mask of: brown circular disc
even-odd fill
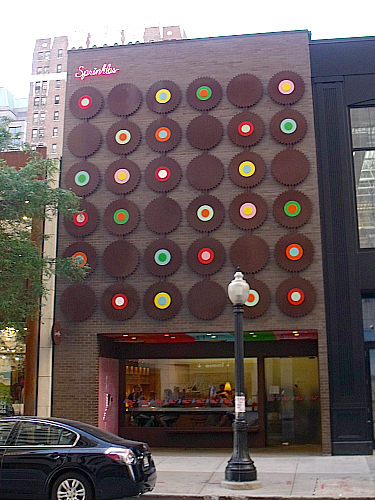
[[[64,219],[64,225],[69,234],[76,237],[83,237],[88,235],[93,232],[96,228],[99,220],[99,214],[97,208],[91,203],[83,199],[80,204],[80,210],[83,212],[79,212],[70,219]]]
[[[89,86],[85,86],[75,91],[71,97],[69,103],[70,110],[72,114],[76,117],[80,119],[88,119],[93,117],[98,114],[101,108],[103,103],[103,99],[102,95],[96,88]]]
[[[182,253],[180,247],[172,240],[164,238],[161,238],[149,244],[144,253],[144,262],[149,272],[154,275],[160,277],[165,277],[170,275],[177,271],[180,266],[182,258]]]
[[[223,288],[218,284],[209,280],[203,280],[203,281],[196,283],[190,290],[188,294],[187,302],[190,313],[194,315],[197,318],[203,320],[212,320],[221,315],[225,308],[227,301],[227,296]]]
[[[141,132],[138,126],[129,120],[122,120],[112,125],[109,129],[106,136],[106,141],[108,149],[114,153],[119,155],[128,154],[134,151],[138,146],[141,140]]]
[[[97,262],[97,252],[93,246],[83,241],[79,242],[76,242],[68,246],[63,253],[63,258],[71,258],[79,268],[86,264],[90,267],[87,274],[91,274],[95,269]]]
[[[81,322],[87,320],[95,311],[97,303],[95,293],[90,286],[83,284],[74,284],[65,289],[61,297],[60,302],[61,309],[67,320],[74,322]]]
[[[105,210],[103,218],[104,224],[110,233],[117,235],[125,235],[130,233],[137,227],[140,216],[140,212],[138,206],[132,201],[125,199],[119,199],[109,204]]]
[[[100,176],[99,169],[93,164],[89,162],[85,161],[81,161],[81,162],[74,164],[68,171],[65,176],[65,181],[66,187],[71,189],[75,193],[79,196],[86,196],[94,192],[98,186],[100,181]]]
[[[261,237],[250,234],[238,238],[232,245],[230,249],[230,259],[234,267],[239,267],[243,273],[255,273],[264,268],[268,261],[269,257],[269,248],[265,241]]]
[[[171,191],[178,185],[181,179],[182,173],[180,165],[173,159],[168,157],[163,156],[155,159],[149,163],[145,173],[145,179],[147,186],[155,192],[164,193]]]
[[[305,86],[303,80],[297,73],[290,71],[281,71],[273,76],[269,82],[268,87],[268,92],[271,98],[276,102],[283,105],[296,103],[303,95],[305,90]]]
[[[203,153],[192,160],[187,167],[186,176],[188,181],[192,187],[202,191],[207,191],[215,188],[220,184],[224,176],[224,167],[221,161],[215,156],[205,153]]]
[[[146,97],[146,102],[150,110],[156,113],[162,114],[171,112],[178,106],[181,100],[181,92],[179,87],[173,82],[169,80],[162,80],[155,83],[151,86],[147,92]]]
[[[247,301],[244,306],[244,316],[247,318],[253,318],[258,317],[264,314],[267,310],[269,306],[271,297],[269,289],[263,282],[252,277],[251,276],[248,280],[250,288],[249,296]]]
[[[295,144],[303,139],[307,130],[307,123],[304,116],[296,110],[288,108],[280,111],[270,119],[270,133],[276,141],[282,144]]]
[[[90,156],[96,152],[100,148],[102,137],[99,128],[89,123],[84,122],[78,125],[69,133],[67,143],[69,151],[75,156],[80,157],[86,157]]]
[[[204,194],[194,199],[189,205],[187,209],[187,219],[189,224],[195,229],[200,232],[209,232],[218,228],[223,222],[225,215],[225,210],[223,204],[216,197],[206,194]]]
[[[310,282],[300,277],[293,277],[286,280],[279,285],[276,291],[276,301],[281,311],[290,316],[295,317],[303,316],[309,313],[313,309],[316,300],[316,296],[314,288]]]
[[[191,107],[199,111],[206,111],[212,109],[218,105],[222,98],[222,90],[220,84],[215,79],[208,77],[202,77],[193,81],[189,86],[186,94],[187,100]]]
[[[216,118],[208,114],[204,114],[193,119],[189,124],[186,132],[188,141],[194,148],[202,150],[210,150],[219,144],[223,135],[223,127],[220,121]]]
[[[230,102],[234,105],[241,108],[253,106],[260,100],[263,94],[263,89],[262,84],[258,77],[250,74],[242,74],[233,78],[229,83],[227,89],[227,96]]]
[[[167,320],[172,318],[178,314],[182,306],[182,296],[178,288],[171,283],[164,281],[152,285],[146,290],[143,301],[144,309],[149,316],[157,320]]]
[[[257,114],[247,111],[238,114],[231,119],[227,128],[227,132],[230,139],[235,145],[242,147],[248,147],[256,144],[263,138],[265,127],[261,118]]]
[[[128,159],[122,158],[111,163],[107,169],[104,178],[107,188],[111,191],[117,194],[127,194],[133,191],[139,184],[141,177],[140,169],[138,167],[134,162]]]
[[[133,286],[125,283],[116,283],[105,289],[101,299],[101,308],[108,318],[118,321],[123,321],[129,319],[134,316],[139,306],[139,297],[138,293]]]
[[[271,166],[271,171],[274,178],[280,183],[287,186],[297,185],[306,179],[310,171],[310,163],[307,157],[300,151],[292,149],[286,149],[277,154],[272,161]]]
[[[310,218],[312,211],[312,206],[308,197],[300,191],[294,190],[288,190],[277,197],[273,205],[273,213],[276,220],[285,227],[290,228],[297,228],[305,224]]]
[[[162,196],[151,201],[146,208],[144,212],[144,220],[149,229],[155,233],[160,234],[166,234],[175,230],[179,225],[181,220],[182,214],[180,206],[176,201],[166,196]]]
[[[109,93],[107,100],[108,107],[113,114],[120,117],[123,117],[131,115],[137,111],[140,106],[142,102],[142,96],[141,92],[138,87],[130,83],[124,83],[114,86]]]
[[[232,158],[229,165],[228,172],[231,179],[237,186],[246,188],[249,187],[254,187],[262,181],[266,172],[266,166],[265,162],[261,156],[253,152],[246,150]]]
[[[281,268],[291,272],[298,272],[303,270],[309,266],[312,263],[314,251],[313,245],[310,239],[299,233],[293,231],[280,238],[276,244],[274,251],[275,260]]]
[[[239,228],[245,230],[249,230],[254,229],[262,225],[267,216],[267,205],[264,199],[255,193],[247,192],[237,196],[231,203],[229,209],[230,220]]]
[[[146,131],[146,141],[149,147],[154,151],[162,153],[170,151],[178,145],[180,141],[182,132],[179,124],[175,121],[165,117],[163,117],[156,120],[149,125]]]
[[[188,249],[187,254],[187,261],[190,268],[196,273],[200,275],[207,276],[213,275],[221,269],[225,262],[226,256],[225,250],[223,246],[220,242],[213,238],[206,236],[193,242]]]
[[[105,271],[111,276],[118,278],[122,278],[133,274],[136,270],[139,264],[139,254],[137,248],[129,242],[122,240],[115,241],[108,245],[104,251],[102,259],[102,265]]]

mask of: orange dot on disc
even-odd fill
[[[117,218],[120,222],[121,221],[125,219],[125,213],[121,212],[119,214],[118,212]]]
[[[127,138],[127,134],[125,133],[121,133],[119,138],[120,138],[121,141],[125,141]]]
[[[293,204],[289,205],[288,209],[290,213],[295,213],[297,210],[297,206]]]
[[[200,92],[200,96],[202,97],[206,97],[208,94],[208,90],[206,89],[202,89]]]
[[[250,293],[247,300],[250,302],[252,302],[256,299],[255,298],[254,294]]]
[[[203,217],[208,217],[209,215],[209,210],[207,209],[203,209],[201,214],[202,214]]]

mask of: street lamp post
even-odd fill
[[[235,330],[235,419],[233,423],[233,453],[225,469],[225,481],[221,482],[223,487],[235,489],[251,489],[261,486],[257,478],[257,471],[255,466],[249,455],[248,448],[248,437],[247,432],[248,426],[245,416],[244,368],[243,314],[243,307],[249,295],[249,285],[244,279],[241,271],[238,268],[234,278],[228,286],[228,294],[233,306]]]

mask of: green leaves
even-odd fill
[[[80,268],[70,259],[57,259],[42,255],[41,249],[45,237],[40,229],[43,220],[52,218],[56,214],[71,217],[78,211],[80,199],[73,192],[57,187],[57,181],[59,172],[53,160],[42,158],[36,153],[28,149],[24,152],[28,159],[26,166],[18,169],[0,162],[0,330],[7,326],[23,330],[27,318],[38,313],[40,299],[47,296],[48,292],[45,280],[53,274],[63,275],[68,280],[83,280],[87,273],[88,266]]]

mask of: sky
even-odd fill
[[[183,3],[178,0],[164,0],[160,3],[154,0],[116,2],[112,0],[85,2],[78,0],[66,0],[62,2],[32,2],[28,0],[19,0],[15,3],[8,1],[0,10],[0,87],[6,87],[16,98],[28,97],[33,52],[36,39],[67,35],[72,39],[79,33],[99,33],[107,27],[118,26],[131,27],[135,31],[139,30],[141,36],[145,26],[167,26],[180,25],[185,31],[188,38],[196,38],[296,30],[309,30],[313,39],[358,37],[375,35],[374,23],[375,5],[371,0],[359,0],[353,3],[328,0],[315,0],[310,4],[306,2],[271,0],[264,1],[226,0],[193,0]]]

